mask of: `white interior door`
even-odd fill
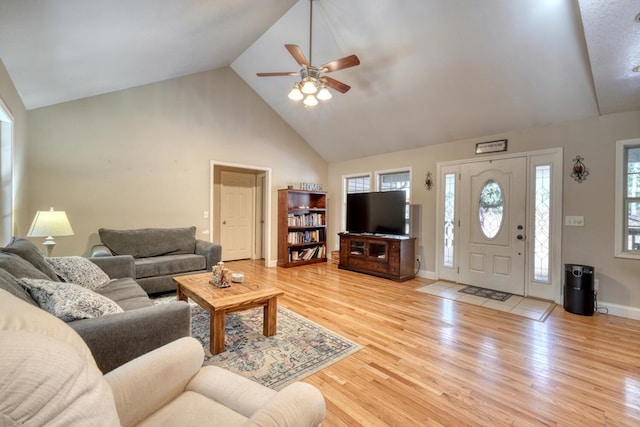
[[[460,243],[459,282],[480,287],[521,295],[525,293],[525,272],[526,248],[525,239],[527,187],[526,182],[527,161],[525,157],[464,164],[461,168],[460,193]]]
[[[221,193],[220,237],[222,248],[222,260],[226,261],[251,258],[254,232],[254,197],[255,175],[242,173],[221,171]]]

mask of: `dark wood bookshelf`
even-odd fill
[[[325,192],[285,189],[280,189],[278,193],[278,265],[282,267],[292,267],[327,261],[326,239],[327,235],[327,197]]]

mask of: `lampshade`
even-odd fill
[[[317,98],[318,99],[324,101],[332,98],[332,96],[329,90],[323,85],[322,87],[316,96]]]
[[[316,93],[318,89],[315,84],[312,80],[308,79],[308,80],[304,81],[301,90],[303,94],[312,94]]]
[[[67,216],[64,211],[56,211],[52,208],[48,211],[37,211],[27,235],[29,237],[46,237],[44,244],[47,251],[47,256],[51,256],[52,251],[55,244],[53,236],[70,236],[74,234]]]
[[[69,236],[74,234],[65,211],[54,211],[52,207],[49,211],[38,211],[35,216],[28,233],[27,236],[32,237],[65,236]]]
[[[296,83],[288,95],[289,99],[296,101],[298,101],[302,100],[304,96],[300,90],[299,85]]]
[[[306,96],[306,97],[304,100],[304,105],[308,107],[312,107],[317,105],[318,103],[318,101],[315,96],[311,94],[311,95]]]

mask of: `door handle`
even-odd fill
[[[226,221],[223,221],[222,224],[225,225],[226,225]]]
[[[517,239],[519,240],[523,240],[524,238],[524,236],[522,235],[517,235]]]

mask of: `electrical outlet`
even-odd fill
[[[421,263],[422,261],[421,255],[417,255],[417,262]]]

